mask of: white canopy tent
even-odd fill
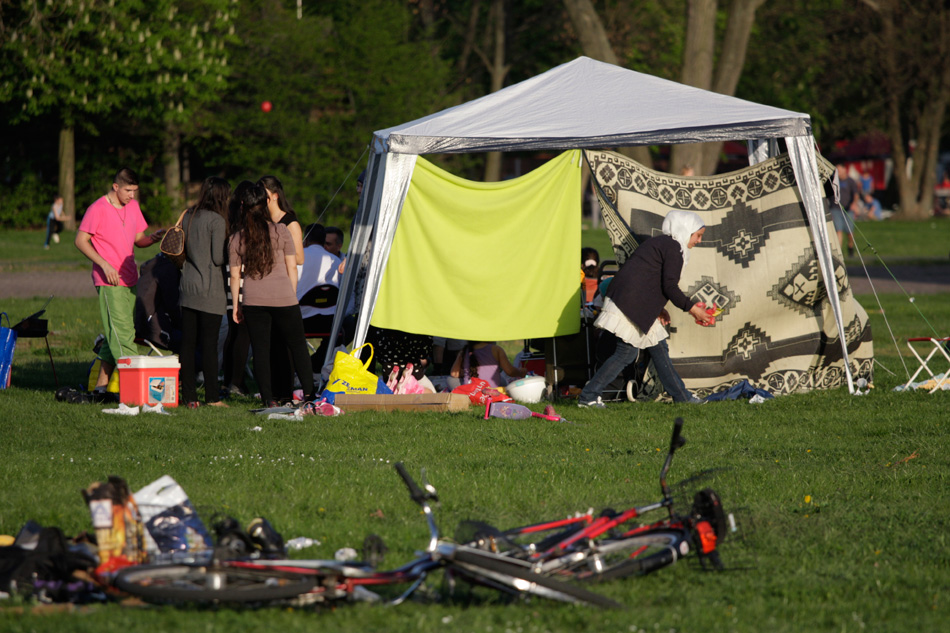
[[[809,115],[766,106],[677,83],[582,57],[532,78],[480,98],[404,124],[376,132],[350,246],[346,270],[341,285],[341,297],[350,297],[359,270],[365,265],[365,288],[360,301],[354,344],[364,342],[417,156],[424,154],[502,151],[557,150],[736,140],[747,140],[752,164],[766,159],[778,153],[777,139],[784,138],[805,207],[822,277],[825,281],[840,338],[849,390],[854,391],[843,320],[836,284]],[[345,310],[338,310],[332,332],[338,331]]]

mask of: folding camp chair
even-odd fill
[[[299,302],[300,306],[307,306],[320,309],[332,308],[336,306],[340,289],[336,286],[328,284],[315,286],[306,292]],[[327,321],[326,331],[305,331],[305,336],[308,340],[308,345],[311,354],[317,352],[310,343],[308,339],[326,339],[330,337],[330,329],[332,326],[332,314]]]
[[[11,328],[16,332],[18,338],[43,338],[45,342],[55,383],[58,389],[59,385],[48,339],[49,330],[48,325],[48,320],[40,318],[45,313],[46,309],[53,297],[52,294],[47,300],[42,309],[35,313],[23,319]]]
[[[945,384],[950,384],[950,355],[947,350],[947,346],[950,341],[950,337],[939,338],[927,337],[916,337],[907,339],[907,345],[914,356],[919,361],[920,365],[902,389],[907,390],[922,371],[926,371],[929,376],[937,383],[928,393],[933,393],[939,389]],[[938,352],[944,357],[948,365],[948,370],[944,372],[942,377],[938,378],[930,368],[929,363]],[[933,347],[924,359],[914,347],[914,343],[930,343]]]

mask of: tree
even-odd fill
[[[56,3],[23,1],[2,4],[3,66],[0,100],[19,102],[18,122],[50,113],[59,118],[59,190],[71,228],[75,226],[75,134],[77,125],[92,134],[98,133],[96,122],[121,113],[125,129],[143,121],[157,121],[166,151],[166,187],[172,198],[179,195],[178,151],[182,132],[194,132],[201,124],[205,105],[220,98],[228,72],[225,45],[229,30],[233,34],[232,15],[235,5],[228,0],[129,0],[118,4],[113,0],[65,0]]]
[[[950,8],[942,0],[861,0],[865,14],[855,16],[860,20],[862,39],[860,48],[869,64],[880,68],[878,79],[865,87],[873,96],[866,111],[875,116],[876,122],[890,136],[895,178],[899,195],[899,215],[909,219],[924,219],[930,217],[934,204],[934,191],[939,144],[950,98],[950,41],[946,38],[950,28]]]
[[[63,196],[68,228],[75,228],[75,129],[78,124],[93,132],[92,118],[116,110],[123,102],[129,74],[129,60],[122,56],[116,42],[122,39],[125,13],[112,2],[99,1],[46,3],[24,1],[0,3],[0,39],[3,43],[0,53],[2,80],[0,84],[0,100],[20,105],[13,122],[20,122],[49,113],[55,115],[59,122],[59,193]],[[133,7],[137,3],[127,2],[122,7]]]
[[[243,3],[236,25],[237,44],[229,47],[229,64],[236,68],[225,96],[212,106],[209,118],[210,134],[196,143],[206,165],[233,180],[244,178],[255,180],[268,173],[279,176],[302,222],[319,217],[324,222],[340,223],[356,209],[355,178],[367,161],[367,145],[373,132],[448,106],[445,90],[448,69],[441,59],[431,54],[431,42],[412,38],[412,17],[405,7],[387,0],[341,0],[306,4],[301,18],[281,0],[256,0]],[[334,201],[329,221],[321,215]],[[265,101],[272,105],[267,113],[260,108]]]
[[[585,55],[593,59],[620,66],[618,58],[611,45],[601,19],[590,0],[562,0],[583,48]],[[639,146],[631,148],[625,148],[625,154],[645,165],[652,165],[652,158],[648,147]]]
[[[731,0],[726,20],[726,27],[717,56],[716,49],[717,0],[689,0],[686,38],[681,79],[682,83],[722,94],[733,96],[741,76],[756,12],[766,0]],[[699,176],[713,173],[718,162],[722,144],[717,143],[675,145],[671,157],[671,171],[677,174],[685,165],[691,165]]]
[[[128,108],[140,118],[157,122],[161,139],[165,193],[176,209],[182,202],[182,176],[190,180],[189,169],[182,174],[182,139],[202,134],[208,123],[208,105],[219,101],[225,92],[232,69],[228,64],[228,44],[234,41],[237,5],[230,0],[149,0],[130,16],[128,49],[127,53],[134,61],[135,94]]]

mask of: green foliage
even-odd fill
[[[133,61],[135,82],[130,85],[130,110],[146,118],[150,116],[186,130],[197,130],[206,104],[220,99],[232,70],[228,63],[228,45],[237,43],[234,24],[238,6],[229,0],[150,0],[128,14],[128,32],[121,37]]]
[[[0,101],[14,101],[20,105],[17,121],[49,112],[57,113],[67,125],[85,122],[87,116],[105,113],[119,106],[123,101],[123,90],[129,75],[130,63],[121,47],[124,15],[112,2],[93,0],[86,2],[35,2],[24,0],[6,3],[2,8],[4,44],[0,53],[4,68],[0,85]],[[123,2],[122,7],[135,6],[139,2]]]
[[[45,228],[46,218],[50,209],[50,205],[56,194],[56,187],[48,183],[43,183],[33,171],[26,173],[20,181],[10,186],[0,185],[0,225],[16,228],[23,228],[42,224]]]
[[[301,19],[279,3],[263,0],[246,4],[235,26],[241,45],[233,49],[233,64],[240,70],[231,83],[227,96],[211,110],[213,136],[202,146],[215,156],[207,166],[207,171],[220,171],[233,180],[256,180],[266,173],[278,175],[303,222],[313,221],[323,210],[343,184],[347,184],[334,203],[334,214],[323,218],[324,223],[346,224],[356,206],[355,177],[368,161],[365,150],[373,131],[441,108],[439,94],[444,83],[444,65],[424,45],[407,39],[409,13],[401,4],[383,1],[327,3],[341,15],[306,13]],[[271,112],[261,111],[262,102],[272,103]]]

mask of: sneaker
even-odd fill
[[[607,407],[602,401],[602,399],[599,395],[596,400],[585,402],[578,402],[578,407],[583,408],[596,408],[603,409]]]
[[[52,238],[53,242],[57,244],[60,243],[60,238],[59,234],[55,233],[52,236]]]

